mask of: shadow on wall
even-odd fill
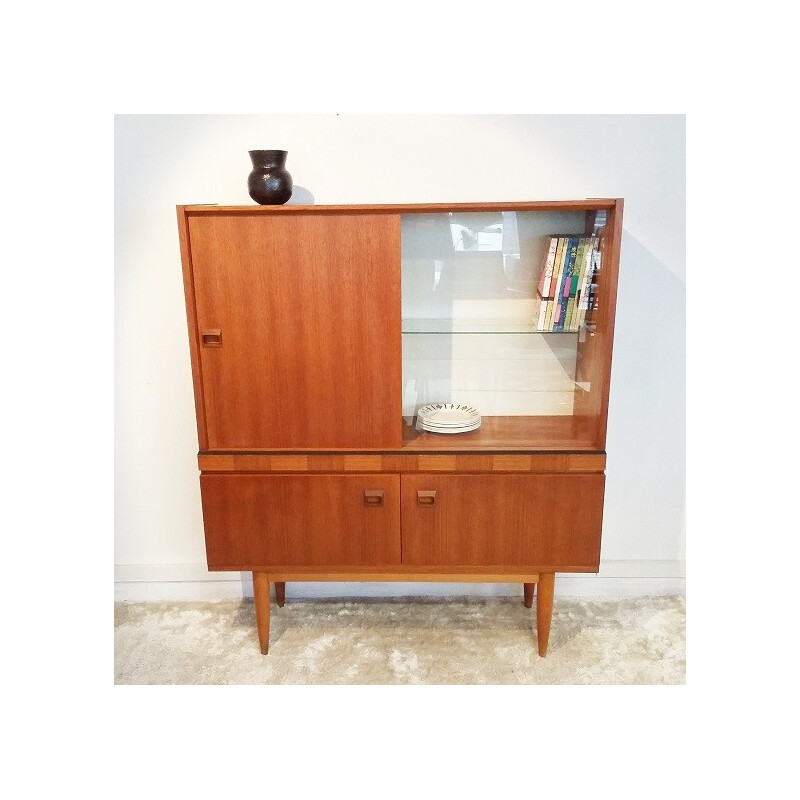
[[[613,360],[613,375],[616,392],[610,404],[618,418],[624,418],[626,425],[635,425],[644,435],[652,425],[659,429],[670,428],[670,434],[665,439],[675,443],[683,438],[682,426],[684,417],[686,338],[686,288],[683,282],[636,239],[628,233],[623,232]],[[653,414],[656,409],[664,413]]]
[[[311,192],[304,187],[294,184],[292,191],[292,195],[286,204],[289,205],[297,204],[308,205],[313,205],[315,201]]]
[[[686,415],[686,287],[684,282],[627,231],[623,231],[609,410],[609,467],[605,519],[627,521],[603,540],[609,557],[615,557],[616,549],[630,558],[677,558],[685,495]]]

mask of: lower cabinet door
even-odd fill
[[[576,475],[435,475],[419,474],[402,476],[402,562],[409,565],[478,566],[528,566],[557,568],[565,571],[598,569],[599,563],[604,484],[604,474]]]
[[[200,479],[208,565],[212,569],[250,569],[269,566],[396,565],[400,563],[400,479],[398,475],[287,475],[203,474]]]

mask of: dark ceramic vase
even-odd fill
[[[248,177],[248,189],[250,197],[258,204],[267,205],[277,205],[286,203],[292,195],[293,182],[290,174],[285,167],[288,151],[276,150],[255,150],[249,152],[253,167]]]

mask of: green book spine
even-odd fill
[[[572,298],[576,297],[578,287],[580,274],[587,245],[588,239],[583,236],[579,241],[575,262],[571,271],[570,280],[569,297]]]
[[[570,237],[569,242],[568,252],[565,258],[564,266],[559,284],[557,288],[554,304],[555,305],[553,331],[559,332],[564,330],[565,316],[569,293],[568,291],[571,272],[577,255],[578,237]]]
[[[575,313],[575,297],[569,297],[567,305],[564,330],[572,331],[572,325],[573,317]]]

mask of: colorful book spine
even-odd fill
[[[572,327],[573,319],[575,316],[575,297],[569,297],[566,312],[565,319],[565,323],[564,330],[569,331],[573,331]]]
[[[535,330],[541,332],[578,332],[587,314],[596,309],[597,297],[597,273],[601,267],[600,236],[563,236],[551,235],[549,240],[539,276],[534,300],[533,323]]]
[[[600,270],[601,256],[599,248],[600,241],[599,237],[592,237],[592,247],[588,259],[585,273],[582,280],[578,308],[579,313],[577,323],[579,328],[584,322],[587,314],[591,309],[595,298],[597,285],[596,280],[596,273]]]
[[[537,295],[534,300],[534,304],[532,316],[534,330],[538,330],[538,322],[542,305],[542,300],[537,289]]]
[[[544,326],[547,308],[549,293],[549,289],[552,279],[552,274],[556,260],[559,243],[559,237],[551,236],[548,248],[542,267],[534,306],[533,319],[534,325],[536,330],[544,330]]]
[[[548,249],[541,272],[538,289],[540,296],[547,297],[547,293],[552,275],[556,252],[559,240],[558,237],[551,237]]]
[[[542,324],[540,330],[547,332],[552,330],[552,323],[555,306],[555,294],[558,278],[563,268],[563,261],[566,249],[566,242],[565,237],[557,237],[557,245],[553,268],[549,283],[545,288],[546,293],[543,299],[546,303],[544,319]]]
[[[588,237],[586,241],[586,246],[584,250],[580,271],[578,277],[578,285],[575,297],[575,308],[570,327],[570,331],[578,331],[585,315],[588,301],[588,286],[591,274],[591,267],[593,254],[597,243],[597,237]]]
[[[574,298],[577,293],[579,277],[581,271],[586,250],[589,241],[588,237],[580,237],[575,262],[571,271],[569,293],[569,298]]]
[[[556,295],[564,268],[564,259],[569,249],[569,239],[565,236],[559,236],[558,255],[553,271],[553,276],[550,282],[549,296],[547,302],[547,315],[545,318],[544,329],[547,331],[553,331],[553,321],[558,303]]]
[[[592,266],[592,275],[589,287],[589,291],[588,312],[594,311],[598,309],[598,299],[597,295],[599,286],[598,281],[598,275],[602,266],[602,260],[600,251],[598,249],[594,254]]]
[[[568,248],[565,254],[564,264],[557,288],[554,303],[553,331],[560,332],[564,330],[565,319],[569,296],[569,291],[571,284],[571,270],[573,269],[577,253],[579,237],[569,237],[568,244]]]
[[[542,295],[549,299],[554,296],[555,280],[556,276],[561,267],[562,263],[565,242],[564,237],[556,236],[556,249],[554,261],[548,277],[548,282],[545,287],[545,291]]]
[[[567,278],[568,286],[565,281],[564,295],[567,299],[567,304],[564,321],[564,326],[563,330],[571,332],[574,313],[575,301],[578,287],[579,275],[582,266],[587,244],[587,237],[579,237],[575,260],[570,270],[570,274]]]
[[[539,303],[538,311],[538,315],[536,321],[536,330],[541,331],[545,330],[544,326],[545,322],[547,307],[547,300],[540,298]]]

